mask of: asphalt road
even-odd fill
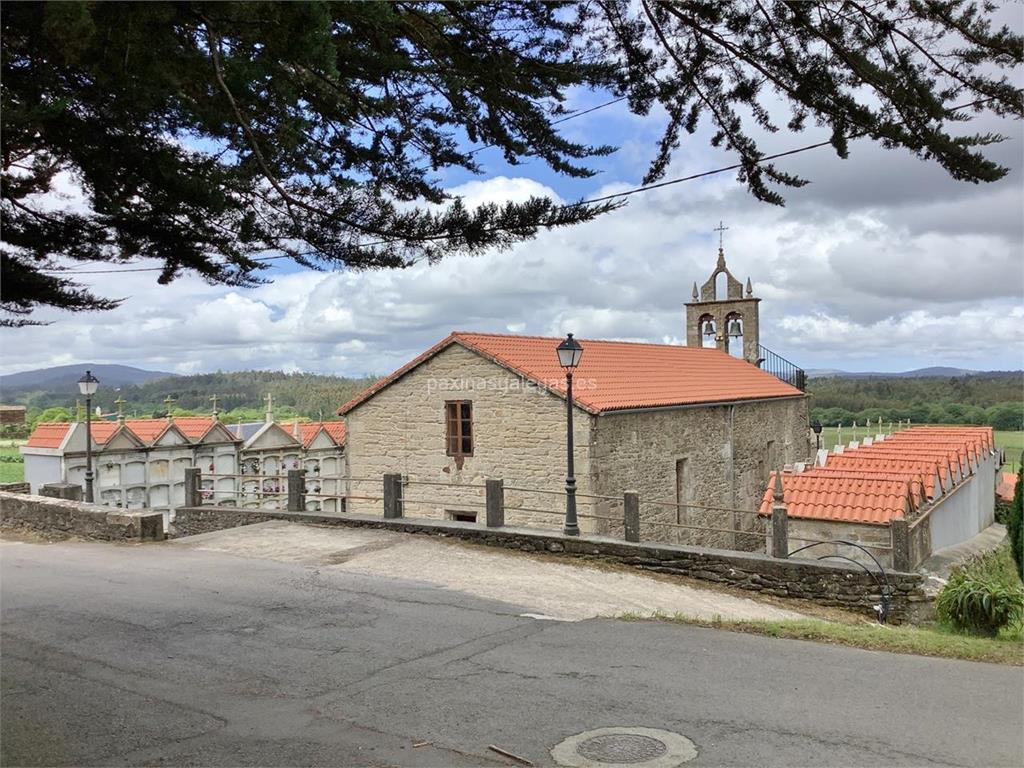
[[[540,765],[552,765],[549,748],[572,734],[606,726],[629,725],[666,729],[692,738],[699,752],[692,765],[941,765],[1020,766],[1024,760],[1024,672],[1018,668],[878,653],[682,626],[597,619],[561,623],[522,617],[523,607],[411,581],[169,545],[122,546],[88,543],[40,544],[0,543],[2,616],[0,742],[2,765],[347,765],[460,766],[513,764],[486,748],[492,743]]]

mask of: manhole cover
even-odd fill
[[[667,746],[659,739],[632,733],[623,733],[591,737],[577,746],[577,753],[588,759],[608,764],[630,764],[643,762],[660,757],[667,752]]]
[[[585,732],[566,739],[551,750],[551,754],[557,764],[571,768],[612,768],[616,766],[627,766],[631,768],[674,768],[697,757],[697,749],[691,740],[679,734],[663,730],[639,727],[608,727]]]

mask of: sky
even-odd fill
[[[272,283],[249,289],[210,286],[191,276],[160,287],[155,272],[91,275],[82,279],[100,295],[126,298],[118,309],[102,313],[39,312],[47,326],[0,330],[0,373],[81,362],[116,363],[176,373],[268,369],[354,376],[387,374],[454,330],[633,340],[685,343],[685,308],[694,282],[703,283],[716,266],[719,221],[725,222],[724,251],[729,269],[761,298],[761,343],[805,369],[899,371],[934,365],[1003,370],[1024,368],[1024,128],[990,119],[976,127],[1006,133],[1011,139],[986,151],[1012,171],[1000,182],[978,185],[954,181],[938,165],[860,139],[843,161],[828,146],[779,161],[778,166],[812,180],[804,189],[784,190],[784,209],[756,201],[730,172],[629,197],[628,205],[585,225],[545,232],[508,250],[394,271],[310,271],[287,265],[267,273]],[[539,161],[509,167],[493,148],[476,155],[486,171],[476,178],[459,171],[444,177],[445,187],[471,205],[548,194],[569,202],[638,186],[655,151],[663,117],[634,117],[622,102],[562,124],[569,137],[619,146],[614,155],[591,162],[600,172],[589,180],[560,179]],[[667,179],[727,166],[734,158],[709,145],[707,127],[683,139]],[[813,131],[793,135],[783,130],[765,139],[761,149],[770,153],[815,143],[823,136]],[[582,109],[609,98],[600,94],[574,94],[570,108]],[[73,187],[66,185],[58,205],[75,205]]]

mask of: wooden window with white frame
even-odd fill
[[[446,454],[455,457],[473,456],[472,401],[459,400],[461,401],[446,401]]]

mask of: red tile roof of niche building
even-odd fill
[[[861,478],[866,477],[903,482],[909,483],[910,494],[914,501],[915,509],[930,501],[924,474],[918,469],[895,468],[887,465],[872,467],[819,467],[802,474],[820,477],[845,478]],[[934,477],[931,484],[934,485]]]
[[[935,482],[937,477],[944,480],[949,471],[934,458],[914,458],[896,459],[880,456],[858,456],[856,450],[848,453],[829,455],[825,469],[851,470],[875,473],[898,472],[913,472],[923,477],[926,495],[931,498],[936,498]]]
[[[910,484],[906,480],[882,479],[871,477],[840,477],[816,475],[812,472],[796,474],[782,472],[784,499],[789,517],[887,526],[892,520],[906,517],[909,505]],[[760,508],[761,515],[771,514],[776,471],[772,472]]]
[[[1017,473],[1011,472],[1001,472],[998,477],[998,482],[996,490],[996,495],[1004,502],[1012,503],[1014,499],[1016,485],[1018,478]]]
[[[44,448],[59,448],[71,426],[71,423],[40,423],[30,436],[25,447]],[[153,418],[151,419],[126,419],[124,425],[129,432],[148,445],[153,443],[167,428],[169,424],[167,418]],[[211,417],[174,417],[172,423],[192,442],[198,441],[211,429],[216,421]],[[91,433],[94,441],[99,445],[105,444],[121,427],[117,421],[96,420],[91,423]]]
[[[125,425],[128,430],[143,442],[149,444],[156,440],[167,428],[169,424],[167,418],[154,419],[125,419]]]
[[[41,448],[59,448],[64,440],[71,425],[68,423],[39,423],[33,431],[25,445],[26,447]]]
[[[682,405],[692,405],[805,396],[803,392],[750,364],[716,349],[642,343],[580,339],[584,350],[581,363],[574,373],[574,400],[581,408],[592,413]],[[565,394],[565,371],[558,365],[556,350],[561,338],[455,332],[388,376],[379,381],[341,407],[337,413],[344,415],[449,346],[457,344],[495,362],[515,374],[546,387],[560,395]]]
[[[346,424],[342,421],[324,421],[322,422],[299,422],[299,430],[301,439],[304,449],[309,447],[321,429],[325,431],[337,445],[344,446],[346,438]],[[279,426],[290,434],[294,435],[294,422],[279,422]]]

